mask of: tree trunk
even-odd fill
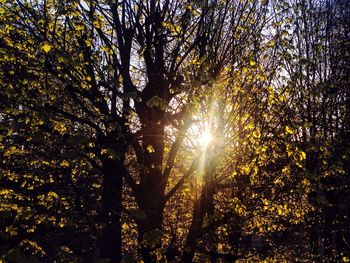
[[[102,161],[103,169],[103,193],[102,197],[103,207],[103,220],[105,227],[102,238],[101,251],[101,258],[105,259],[109,259],[112,263],[121,262],[122,258],[121,226],[122,200],[122,191],[123,173],[125,172],[125,168],[123,164],[124,155],[119,155],[115,160],[110,158],[110,156],[105,157]]]
[[[208,208],[209,204],[213,202],[212,201],[214,193],[214,189],[209,185],[205,184],[201,192],[199,199],[195,201],[193,215],[191,225],[186,239],[182,256],[181,261],[183,263],[188,263],[192,262],[196,251],[196,242],[201,230],[204,219],[209,207]]]
[[[159,213],[159,217],[155,217],[148,219],[148,217],[146,222],[138,223],[138,240],[140,248],[140,253],[144,262],[146,263],[157,262],[159,261],[155,253],[157,249],[161,247],[161,238],[163,233],[161,229],[162,225],[162,219]]]
[[[149,262],[159,261],[159,254],[157,259],[154,254],[155,250],[161,246],[162,226],[163,216],[164,200],[166,180],[163,176],[163,171],[162,167],[163,163],[164,145],[164,126],[160,123],[161,117],[157,117],[157,114],[162,115],[159,113],[151,112],[150,117],[153,113],[154,119],[148,120],[143,120],[144,124],[142,131],[143,136],[142,141],[144,161],[140,179],[139,190],[136,198],[139,209],[143,212],[145,218],[136,219],[138,230],[138,237],[140,252],[144,262],[148,263]]]
[[[139,200],[138,204],[140,208],[144,213],[145,217],[137,220],[138,232],[138,239],[140,248],[140,252],[145,263],[148,263],[157,261],[154,254],[155,250],[161,247],[162,228],[163,216],[163,194],[160,190],[156,188],[156,185],[149,185],[149,188],[142,189],[145,190],[142,195],[142,199]]]

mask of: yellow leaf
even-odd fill
[[[285,129],[287,134],[293,134],[294,133],[293,129],[289,128],[291,127],[286,126]]]
[[[101,185],[97,183],[93,183],[92,186],[93,187],[98,189],[101,188]]]
[[[92,45],[91,40],[89,39],[87,40],[85,40],[86,46],[89,47]]]
[[[128,228],[128,225],[125,223],[122,224],[122,229],[125,230],[129,229]]]
[[[53,124],[53,129],[60,133],[62,135],[64,135],[67,130],[67,128],[64,123],[58,122],[59,121],[54,121]]]
[[[58,194],[52,191],[51,191],[47,193],[47,197],[56,199],[60,197],[57,195]]]
[[[155,151],[152,145],[148,145],[147,147],[147,151],[150,153],[154,153]]]
[[[267,47],[274,47],[276,43],[274,40],[270,40],[267,44]]]
[[[20,149],[17,149],[16,146],[12,146],[4,152],[4,156],[9,156],[20,153]]]
[[[48,53],[52,48],[52,46],[47,43],[46,43],[42,46],[42,50],[46,53]]]
[[[34,233],[36,228],[35,226],[32,227],[27,229],[26,232],[29,233]]]
[[[278,207],[277,211],[278,209],[278,214],[281,215],[283,214],[283,211],[281,207]]]
[[[257,130],[253,132],[253,137],[258,138],[262,137],[261,136],[260,132],[261,131]]]
[[[58,224],[59,227],[62,228],[66,225],[67,221],[66,219],[62,218],[61,218],[60,222]]]
[[[69,163],[65,160],[63,160],[60,164],[60,166],[65,167],[69,167]]]
[[[217,251],[220,253],[224,252],[223,251],[223,245],[220,243],[218,243],[217,247]]]
[[[101,29],[101,25],[99,21],[94,21],[93,23],[94,27],[99,29],[100,27]]]
[[[160,261],[162,259],[162,255],[160,251],[156,251],[156,257],[157,261]]]
[[[232,179],[233,178],[237,175],[237,172],[235,170],[231,175]]]
[[[85,28],[81,25],[77,24],[76,26],[75,24],[75,28],[77,31],[81,31]]]
[[[256,62],[252,60],[250,60],[249,64],[251,65],[249,66],[253,66],[252,67],[256,65]]]

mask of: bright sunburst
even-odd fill
[[[205,131],[205,132],[201,134],[199,138],[199,142],[202,147],[207,147],[213,140],[214,139],[212,134],[208,131]]]

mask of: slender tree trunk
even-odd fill
[[[202,228],[203,221],[208,210],[208,206],[212,201],[214,193],[214,188],[209,184],[205,184],[203,188],[199,199],[195,201],[192,219],[191,225],[186,239],[182,256],[181,263],[188,263],[192,262],[196,251],[196,243]]]

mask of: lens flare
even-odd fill
[[[204,133],[200,135],[199,140],[199,142],[202,147],[206,147],[213,141],[213,137],[211,133],[209,131],[205,131]]]

